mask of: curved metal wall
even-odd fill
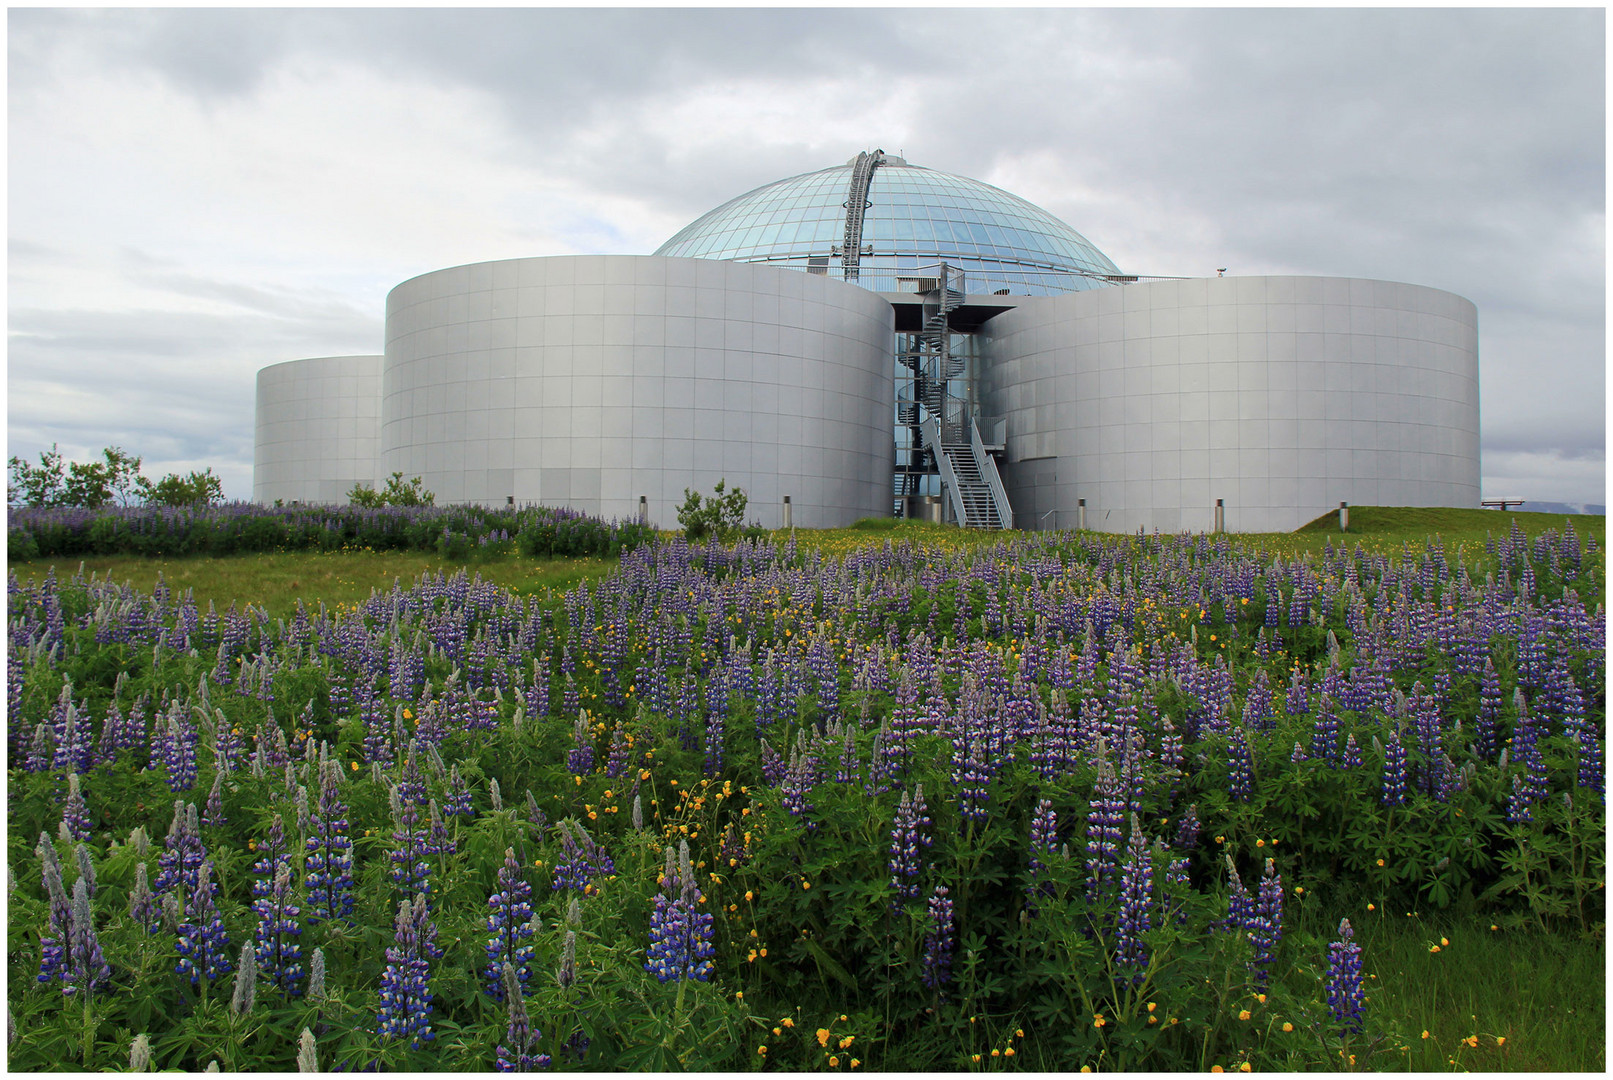
[[[648,496],[651,521],[670,526],[687,488],[708,493],[721,478],[749,493],[749,518],[775,528],[783,495],[791,495],[795,525],[830,528],[891,511],[892,307],[876,294],[826,278],[748,264],[650,256],[572,256],[477,263],[426,274],[398,285],[387,298],[385,361],[382,377],[380,474],[421,475],[439,502],[562,504],[611,518],[637,515],[640,495]]]
[[[1477,506],[1480,498],[1477,312],[1467,299],[1433,288],[1373,280],[1305,277],[1250,277],[1153,282],[1030,300],[984,324],[983,412],[1008,418],[1004,478],[1020,527],[1035,528],[1050,511],[1049,526],[1076,527],[1078,498],[1087,499],[1087,527],[1107,531],[1209,531],[1216,499],[1223,499],[1228,531],[1288,531],[1345,502],[1362,505]]]
[[[284,501],[343,503],[355,483],[377,481],[382,357],[375,354],[302,359],[261,368],[256,381],[253,501],[262,504]]]

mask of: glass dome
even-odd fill
[[[771,183],[734,198],[697,219],[661,246],[654,254],[769,263],[850,280],[875,291],[913,291],[916,272],[943,260],[964,273],[964,291],[971,294],[1047,295],[1110,285],[1122,272],[1088,240],[1046,211],[1012,194],[976,180],[911,165],[889,155],[872,171],[856,269],[847,274],[843,254],[847,208],[857,161]]]

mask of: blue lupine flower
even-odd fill
[[[1229,788],[1232,798],[1240,802],[1248,802],[1252,796],[1253,786],[1253,771],[1251,753],[1243,725],[1233,723],[1228,745],[1229,763]]]
[[[298,942],[301,932],[297,919],[299,908],[294,904],[291,889],[291,868],[289,862],[279,864],[272,884],[266,892],[254,900],[252,906],[258,917],[255,957],[259,973],[288,997],[300,996],[303,970],[300,962],[301,948]]]
[[[932,842],[928,832],[931,821],[926,813],[921,783],[911,793],[904,792],[896,813],[891,839],[889,868],[892,874],[891,884],[898,895],[892,906],[899,906],[903,899],[916,899],[920,894],[918,879],[921,869],[921,848],[928,848]]]
[[[797,734],[797,741],[791,752],[789,764],[781,783],[782,806],[794,817],[801,818],[808,830],[814,830],[817,826],[808,816],[814,808],[809,796],[818,779],[818,759],[809,746],[804,731]]]
[[[1406,753],[1399,735],[1398,725],[1393,725],[1384,748],[1384,759],[1382,789],[1382,803],[1387,806],[1405,805],[1406,799]]]
[[[338,785],[340,768],[336,763],[327,761],[322,767],[320,797],[310,817],[309,834],[305,841],[305,885],[308,891],[308,922],[315,923],[348,917],[353,910],[352,843],[347,834],[346,808],[340,796]]]
[[[93,827],[81,790],[78,774],[70,772],[67,777],[68,785],[68,793],[63,807],[62,824],[71,839],[81,841],[89,838]]]
[[[578,822],[564,819],[556,825],[562,836],[562,859],[555,868],[552,890],[575,889],[586,894],[595,891],[594,879],[614,874],[614,861],[590,836]]]
[[[1329,965],[1326,983],[1329,1006],[1333,1018],[1343,1031],[1354,1034],[1361,1031],[1365,1000],[1361,963],[1361,950],[1353,941],[1353,931],[1347,918],[1339,923],[1339,939],[1328,945]]]
[[[165,850],[158,857],[159,873],[152,887],[157,894],[169,893],[179,890],[179,895],[187,897],[196,890],[200,868],[207,856],[200,838],[198,817],[194,804],[186,804],[176,799],[174,805],[174,814],[165,841]]]
[[[75,883],[71,909],[71,925],[68,937],[68,960],[63,993],[68,994],[93,994],[97,986],[110,978],[110,968],[103,956],[90,907],[87,880],[81,876]]]
[[[202,977],[215,980],[232,969],[228,937],[215,903],[216,884],[211,880],[212,861],[204,861],[198,869],[196,887],[187,895],[183,921],[179,922],[176,946],[181,958],[175,968],[176,973],[188,976],[194,987]]]
[[[671,847],[667,848],[661,888],[652,911],[646,967],[662,983],[684,979],[707,981],[715,967],[711,959],[715,951],[711,943],[714,919],[710,913],[696,910],[702,898],[694,881],[687,840],[680,843],[676,867]]]
[[[594,752],[593,736],[586,712],[580,712],[576,718],[574,726],[574,744],[568,755],[568,770],[574,775],[583,776],[593,768]]]
[[[1030,882],[1026,888],[1033,910],[1035,896],[1052,895],[1053,890],[1050,882],[1037,880],[1056,850],[1057,836],[1057,817],[1050,799],[1043,798],[1038,800],[1031,819],[1029,871]]]
[[[46,834],[42,833],[36,851],[41,860],[43,883],[49,898],[48,937],[41,935],[42,957],[37,981],[43,983],[70,978],[70,934],[72,927],[72,906],[63,884],[61,863],[54,845]]]
[[[522,943],[533,936],[531,899],[532,888],[524,878],[513,848],[507,848],[504,862],[497,875],[497,890],[488,898],[488,929],[492,935],[484,946],[489,963],[484,970],[489,995],[500,1001],[504,996],[503,969],[507,966],[513,967],[523,995],[529,994],[530,964],[534,948]]]
[[[1282,885],[1280,876],[1275,871],[1274,860],[1268,858],[1247,925],[1253,956],[1249,966],[1259,984],[1264,988],[1269,978],[1269,971],[1282,936]]]
[[[1105,883],[1114,879],[1118,871],[1121,832],[1120,827],[1125,809],[1125,802],[1116,776],[1106,757],[1100,753],[1096,778],[1091,798],[1087,828],[1086,861],[1088,873],[1088,900],[1094,899]]]
[[[498,996],[506,1002],[509,1016],[505,1040],[497,1047],[495,1069],[500,1072],[529,1072],[548,1068],[552,1062],[548,1054],[534,1053],[542,1032],[532,1026],[521,993],[517,988],[517,977],[512,966],[507,963],[502,966],[500,980],[501,992]]]
[[[937,885],[929,899],[926,917],[926,929],[920,976],[922,984],[937,991],[951,980],[951,960],[953,948],[953,903],[945,886]]]
[[[387,965],[381,976],[380,1003],[377,1019],[377,1032],[385,1040],[409,1038],[411,1047],[418,1049],[422,1042],[433,1040],[434,1034],[429,1027],[433,996],[429,988],[429,957],[438,951],[435,947],[436,929],[429,916],[424,895],[417,894],[400,902],[395,924],[394,942],[386,951]]]
[[[442,812],[445,817],[474,817],[471,792],[460,774],[456,763],[450,770],[450,792],[443,803]]]
[[[1126,859],[1120,886],[1120,911],[1116,934],[1116,964],[1122,973],[1116,981],[1139,985],[1143,980],[1151,958],[1141,938],[1152,926],[1149,911],[1153,866],[1148,844],[1137,818],[1133,814]]]

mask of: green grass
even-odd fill
[[[276,617],[293,615],[299,598],[312,610],[322,600],[328,608],[353,605],[367,599],[373,589],[389,590],[397,580],[407,587],[422,573],[457,572],[459,564],[446,563],[433,552],[287,552],[219,557],[197,556],[166,559],[135,556],[101,556],[68,561],[40,560],[10,566],[22,581],[43,578],[54,564],[59,578],[71,577],[83,564],[84,572],[149,591],[159,576],[176,592],[191,588],[197,607],[204,611],[210,600],[220,612],[233,602],[251,600]],[[599,578],[615,568],[618,560],[605,558],[527,558],[515,556],[468,564],[465,568],[525,596],[549,589],[571,589],[579,580]]]
[[[1351,920],[1363,952],[1363,970],[1377,978],[1369,980],[1369,1009],[1396,1020],[1405,1036],[1402,1063],[1411,1071],[1605,1071],[1606,942],[1570,933],[1494,930],[1483,915],[1428,917],[1380,911]],[[1463,1041],[1476,1036],[1476,1047]]]
[[[1348,537],[1392,535],[1418,539],[1435,534],[1448,539],[1482,540],[1489,534],[1499,539],[1507,535],[1514,519],[1525,533],[1532,537],[1549,529],[1559,529],[1568,521],[1581,536],[1605,533],[1605,515],[1568,515],[1466,508],[1417,507],[1350,507]],[[1323,533],[1339,537],[1337,511],[1329,511],[1296,530],[1300,534]]]

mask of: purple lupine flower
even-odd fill
[[[456,763],[450,770],[450,788],[442,809],[444,815],[450,817],[474,817],[471,792],[460,774]]]
[[[552,1062],[548,1054],[534,1053],[541,1037],[541,1030],[532,1027],[521,993],[514,968],[507,963],[502,966],[500,978],[501,997],[506,1003],[509,1015],[505,1041],[497,1046],[495,1068],[498,1072],[530,1072],[548,1068]]]
[[[1120,908],[1116,934],[1116,964],[1121,974],[1116,978],[1119,985],[1139,985],[1143,980],[1151,958],[1140,937],[1153,927],[1148,910],[1151,892],[1153,865],[1147,841],[1134,813],[1131,820],[1131,830],[1120,888]]]
[[[429,794],[419,762],[419,744],[417,739],[411,739],[409,745],[400,779],[396,786],[399,799],[404,803],[417,807],[424,807],[428,801]]]
[[[431,865],[428,859],[431,849],[429,826],[421,826],[419,807],[413,802],[402,797],[395,786],[391,792],[394,827],[392,834],[393,847],[386,853],[392,866],[391,879],[404,898],[413,895],[428,896],[431,890]]]
[[[1231,856],[1224,855],[1228,876],[1227,916],[1216,926],[1219,930],[1241,936],[1245,935],[1255,913],[1255,904],[1241,881]]]
[[[1353,942],[1353,931],[1347,918],[1339,923],[1339,939],[1328,945],[1329,965],[1326,984],[1329,1006],[1334,1021],[1344,1033],[1357,1034],[1361,1031],[1365,1000],[1360,947]]]
[[[504,992],[503,969],[513,967],[523,995],[529,994],[530,964],[534,951],[533,947],[523,943],[535,933],[530,925],[533,915],[530,903],[533,888],[524,878],[513,848],[507,848],[504,862],[497,875],[497,890],[488,897],[488,929],[492,934],[484,948],[489,961],[484,971],[488,992],[496,1000],[503,1000]]]
[[[788,766],[777,750],[765,739],[760,741],[761,768],[765,784],[774,787],[779,786],[788,774]]]
[[[296,997],[302,993],[298,984],[302,977],[301,948],[297,941],[302,932],[296,920],[301,910],[292,902],[290,861],[280,861],[273,880],[253,902],[252,907],[258,918],[254,956],[257,970],[288,997]]]
[[[1249,966],[1260,986],[1264,987],[1268,983],[1270,966],[1275,958],[1276,949],[1282,937],[1282,885],[1280,876],[1276,873],[1273,859],[1268,858],[1248,924],[1248,931],[1253,950],[1253,957]]]
[[[614,727],[608,749],[605,770],[606,778],[619,779],[625,775],[630,763],[630,741],[623,723],[619,721]]]
[[[1310,753],[1312,757],[1324,759],[1331,763],[1338,762],[1338,737],[1340,726],[1332,696],[1324,694],[1319,703],[1316,718],[1313,725]]]
[[[808,830],[815,830],[816,824],[808,816],[814,808],[809,796],[818,779],[818,760],[807,742],[805,731],[797,732],[796,744],[792,749],[789,765],[782,782],[781,791],[783,807],[794,817],[801,818]]]
[[[1603,754],[1601,741],[1598,739],[1595,725],[1591,723],[1580,723],[1576,733],[1578,741],[1578,786],[1594,791],[1600,795],[1605,791],[1604,785]]]
[[[97,986],[110,978],[110,968],[102,954],[89,902],[90,892],[85,877],[81,876],[75,883],[72,901],[68,939],[67,969],[64,973],[64,994],[93,994]]]
[[[925,814],[922,784],[918,784],[912,792],[904,791],[896,812],[891,838],[889,868],[891,872],[891,885],[897,894],[892,907],[899,907],[903,900],[919,898],[920,892],[918,881],[921,869],[921,848],[928,848],[932,842],[928,832],[932,820]]]
[[[269,829],[263,840],[255,845],[255,850],[259,857],[254,863],[251,870],[255,877],[252,889],[253,896],[258,897],[266,895],[271,891],[274,878],[280,867],[289,865],[289,851],[285,837],[282,815],[276,812]]]
[[[1343,769],[1348,770],[1356,770],[1362,767],[1363,761],[1359,746],[1356,741],[1353,732],[1347,734],[1343,758]]]
[[[556,978],[557,983],[563,991],[570,990],[577,982],[576,955],[576,930],[567,929],[563,942],[561,959],[557,969]],[[574,896],[572,902],[577,903]]]
[[[214,773],[214,777],[201,819],[202,823],[210,827],[220,827],[227,824],[224,811],[222,797],[224,770],[218,767]]]
[[[937,885],[929,900],[926,914],[924,948],[921,963],[920,981],[927,987],[938,991],[951,980],[951,962],[953,947],[953,903],[945,886]]]
[[[1031,819],[1030,846],[1028,865],[1029,882],[1027,886],[1027,894],[1033,914],[1035,897],[1051,895],[1053,891],[1051,882],[1037,880],[1056,851],[1057,835],[1057,816],[1050,799],[1043,798],[1038,800]]]
[[[563,820],[556,825],[562,836],[562,860],[555,868],[552,890],[575,889],[587,894],[598,890],[592,883],[597,878],[615,873],[614,860],[597,844],[580,824],[572,820]]]
[[[164,732],[161,748],[162,760],[167,772],[167,782],[172,792],[188,790],[194,786],[197,770],[196,755],[197,731],[188,721],[183,703],[176,699],[169,711],[158,723]]]
[[[1392,725],[1383,752],[1384,760],[1382,786],[1382,803],[1387,806],[1395,806],[1404,805],[1406,801],[1406,753],[1400,738],[1398,725]]]
[[[1497,751],[1497,730],[1501,714],[1502,700],[1498,675],[1490,658],[1486,656],[1481,682],[1478,713],[1475,728],[1475,751],[1481,759],[1487,761],[1493,759]]]
[[[842,784],[854,784],[858,779],[860,764],[854,741],[855,725],[851,723],[846,723],[842,738],[842,750],[838,760],[835,781]]]
[[[149,932],[156,926],[159,913],[153,896],[149,888],[147,871],[145,862],[138,862],[136,866],[136,875],[134,884],[129,894],[128,910],[131,920]]]
[[[1184,895],[1189,892],[1191,888],[1189,872],[1190,860],[1186,857],[1178,857],[1171,860],[1167,866],[1165,877],[1166,892]],[[1167,906],[1167,917],[1173,914],[1177,925],[1185,925],[1188,919],[1186,908],[1174,895]]]
[[[68,791],[63,810],[61,825],[67,836],[74,841],[88,840],[92,831],[92,823],[81,791],[78,773],[69,772],[68,777]]]
[[[46,983],[59,979],[65,981],[70,978],[70,934],[72,927],[72,904],[63,885],[61,861],[54,845],[47,834],[42,833],[35,852],[41,859],[42,879],[49,899],[48,936],[41,936],[42,956],[37,982]]]
[[[411,1048],[419,1049],[421,1043],[435,1038],[430,1026],[432,993],[429,988],[429,957],[440,952],[435,947],[436,929],[429,916],[424,894],[417,894],[401,901],[395,923],[394,943],[386,950],[387,965],[381,976],[380,1003],[377,1018],[377,1032],[385,1040],[409,1038]]]
[[[723,769],[726,710],[714,708],[709,712],[704,733],[704,751],[703,776],[710,778],[720,777]],[[713,683],[719,681],[713,678]]]
[[[710,913],[696,910],[701,897],[693,875],[687,840],[680,842],[676,866],[671,847],[667,848],[661,888],[652,911],[645,970],[655,975],[661,983],[686,979],[707,981],[715,967],[711,959],[715,951],[711,943],[714,919]]]
[[[1190,803],[1182,814],[1181,824],[1176,824],[1176,846],[1184,851],[1191,851],[1198,846],[1198,830],[1202,829],[1202,825],[1198,824],[1198,803]]]
[[[1087,826],[1086,863],[1088,874],[1087,899],[1092,900],[1109,880],[1117,875],[1120,849],[1120,828],[1125,809],[1125,801],[1118,781],[1106,757],[1100,754],[1096,779],[1091,798]]]
[[[1251,754],[1243,725],[1233,723],[1228,745],[1229,773],[1229,790],[1233,799],[1239,802],[1247,802],[1252,798],[1253,782],[1253,771]]]
[[[1533,821],[1532,807],[1543,800],[1549,792],[1549,780],[1543,758],[1536,742],[1530,739],[1518,752],[1515,759],[1522,767],[1522,771],[1512,776],[1507,818],[1510,823],[1525,824]]]
[[[593,767],[594,759],[593,735],[587,713],[583,711],[578,713],[573,727],[574,745],[568,754],[567,765],[568,769],[573,775],[580,776],[587,774]]]
[[[216,884],[211,880],[212,864],[209,859],[198,867],[196,887],[187,894],[183,918],[178,926],[176,947],[181,957],[175,968],[176,973],[188,976],[194,987],[202,976],[212,981],[231,970],[228,936],[215,904]]]
[[[994,775],[988,763],[988,753],[984,738],[971,738],[967,732],[961,732],[953,739],[952,770],[952,783],[957,792],[960,815],[969,826],[985,822],[988,816],[987,805],[990,801],[990,785]]]
[[[196,890],[201,866],[207,857],[200,838],[199,823],[194,804],[186,804],[176,799],[174,805],[174,814],[165,841],[165,850],[158,857],[159,872],[153,888],[158,895],[177,892],[187,897]]]
[[[321,768],[320,797],[311,815],[309,833],[305,841],[305,885],[308,891],[308,922],[330,921],[349,916],[353,909],[352,843],[347,834],[346,807],[340,797],[339,786],[340,766],[328,760]]]
[[[29,772],[42,772],[52,769],[52,752],[50,730],[47,724],[40,723],[36,725],[25,764],[25,770]]]

